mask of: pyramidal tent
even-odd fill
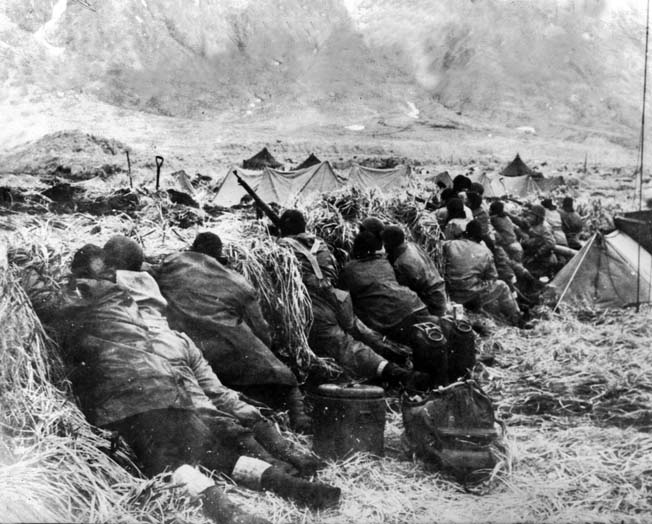
[[[637,274],[639,274],[638,299],[641,304],[650,302],[652,295],[652,255],[629,236],[621,231],[617,230],[605,235],[596,233],[568,263],[563,267],[550,284],[557,296],[559,303],[587,303],[595,307],[604,308],[622,307],[637,304]],[[636,271],[640,266],[640,273]]]
[[[282,164],[275,159],[265,146],[263,149],[249,159],[243,161],[243,168],[253,170],[261,170],[267,167],[275,169],[282,167]]]
[[[518,177],[526,175],[535,176],[540,176],[533,170],[528,167],[522,160],[518,152],[516,156],[501,172],[501,176],[508,177]]]
[[[375,188],[385,193],[389,192],[406,184],[410,179],[410,167],[405,165],[400,165],[390,169],[376,169],[354,164],[350,169],[347,176],[348,185],[360,188]]]
[[[300,165],[295,168],[295,170],[299,170],[308,168],[321,163],[321,159],[320,161],[313,153],[311,153],[308,158],[305,159]]]

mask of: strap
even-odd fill
[[[289,243],[294,250],[304,255],[310,264],[316,277],[321,281],[324,277],[315,255],[318,251],[320,247],[320,243],[319,239],[316,239],[310,251],[304,244],[293,238],[289,237],[283,237],[283,242]]]

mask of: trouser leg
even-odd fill
[[[482,297],[482,308],[490,314],[504,317],[509,322],[514,325],[518,324],[521,317],[521,313],[516,302],[507,285],[501,281],[495,281],[492,286],[487,288],[486,292]]]

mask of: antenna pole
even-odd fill
[[[642,108],[640,146],[640,161],[638,192],[638,199],[639,211],[642,211],[643,179],[645,124],[646,101],[647,81],[648,57],[649,35],[649,26],[650,0],[647,0],[646,19],[645,53],[644,68],[643,95]],[[638,245],[637,264],[636,313],[640,311],[640,284],[641,246],[639,241]],[[640,224],[639,231],[640,233]]]

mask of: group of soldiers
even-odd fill
[[[540,282],[549,280],[581,245],[579,239],[584,227],[582,219],[574,209],[572,197],[564,197],[559,210],[550,198],[543,199],[540,204],[523,206],[520,213],[507,211],[505,202],[496,199],[489,206],[483,197],[484,187],[480,184],[471,182],[467,177],[459,176],[453,180],[453,187],[443,190],[435,213],[444,234],[443,261],[447,286],[451,299],[471,309],[481,309],[514,325],[528,327],[522,310],[529,302],[526,296],[541,289]],[[519,305],[518,296],[523,299]]]
[[[271,410],[287,410],[293,430],[310,432],[310,422],[296,375],[278,356],[254,286],[227,265],[219,236],[208,232],[199,234],[187,251],[170,254],[155,266],[144,267],[144,252],[136,242],[122,235],[111,238],[103,247],[87,244],[73,256],[69,291],[47,319],[57,330],[75,392],[84,413],[93,424],[114,432],[128,443],[148,476],[172,469],[182,477],[192,464],[227,474],[248,487],[272,491],[313,508],[329,507],[340,500],[339,488],[308,479],[325,463],[284,438],[269,417]],[[487,209],[477,188],[468,187],[466,194],[445,195],[438,216],[448,239],[444,243],[443,276],[424,249],[406,239],[404,229],[371,216],[360,222],[348,262],[340,268],[327,243],[307,231],[305,217],[297,210],[286,210],[278,220],[279,243],[295,255],[312,305],[313,320],[307,339],[314,354],[335,360],[348,378],[421,392],[467,377],[475,363],[475,339],[472,326],[448,298],[463,306],[482,309],[518,325],[523,319],[509,284],[502,280],[496,268],[499,259],[519,277],[533,274],[534,263],[550,253],[542,249],[542,242],[555,242],[541,206],[531,207],[525,241],[498,201]],[[211,484],[201,484],[207,504],[223,522],[265,522],[242,512]],[[325,380],[317,374],[308,378],[313,385]]]

